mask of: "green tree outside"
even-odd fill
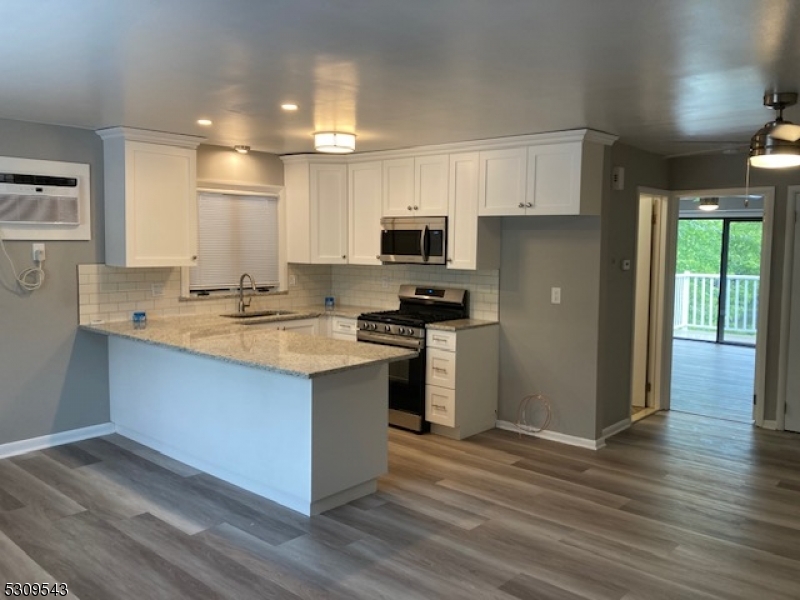
[[[685,273],[712,275],[719,275],[721,270],[721,260],[723,220],[718,218],[705,219],[683,219],[679,221],[676,273],[679,277]],[[728,276],[742,275],[755,276],[760,275],[760,260],[762,237],[762,221],[731,221],[729,232]],[[690,301],[686,308],[690,324],[706,321],[702,314],[713,320],[705,326],[697,327],[690,326],[689,329],[716,330],[716,314],[719,298],[719,279],[712,285],[702,284],[699,280],[693,278],[682,283],[690,286],[688,292]],[[745,293],[738,295],[729,286],[730,299],[727,303],[728,309],[725,328],[740,331],[749,329],[751,324],[745,322],[746,316],[753,319],[753,314],[749,307],[754,300]]]

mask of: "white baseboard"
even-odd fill
[[[6,458],[35,451],[111,434],[117,430],[113,423],[106,423],[57,433],[0,445],[0,459]]]
[[[547,430],[539,432],[534,432],[519,428],[516,424],[507,421],[499,420],[496,423],[496,428],[511,431],[538,438],[574,446],[595,450],[599,450],[605,446],[605,439],[593,440]]]
[[[626,417],[628,418],[623,419],[618,422],[607,427],[602,430],[601,436],[603,440],[604,440],[618,433],[627,429],[631,426],[631,417]]]
[[[777,421],[775,420],[764,420],[762,424],[762,428],[764,429],[771,430],[777,430]]]

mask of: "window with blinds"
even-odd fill
[[[197,266],[190,268],[189,290],[193,292],[238,289],[240,276],[248,272],[254,279],[258,288],[270,288],[279,286],[278,249],[278,202],[277,197],[200,192],[198,196],[199,248]]]

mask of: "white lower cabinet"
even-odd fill
[[[331,327],[330,332],[330,338],[351,341],[357,341],[357,320],[353,318],[334,316],[329,318]]]
[[[428,329],[426,333],[426,419],[430,422],[433,433],[456,439],[463,439],[494,427],[496,422],[499,358],[499,324],[454,331]]]

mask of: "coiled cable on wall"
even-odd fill
[[[521,401],[518,409],[516,425],[520,432],[533,433],[539,433],[545,430],[549,427],[552,417],[552,408],[551,403],[548,397],[541,393],[536,393],[524,397]],[[541,425],[537,428],[528,422],[528,414],[530,409],[540,404],[544,408],[545,416]]]
[[[25,291],[33,291],[38,289],[43,285],[45,278],[45,273],[41,265],[43,261],[35,261],[36,266],[24,270],[18,274],[12,259],[6,249],[2,235],[0,235],[0,247],[5,255],[11,267],[18,285]]]

